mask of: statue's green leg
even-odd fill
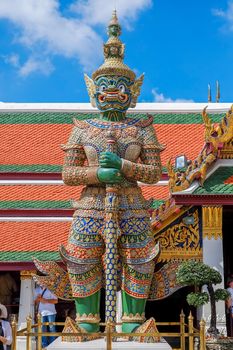
[[[122,328],[122,332],[127,333],[129,333],[133,331],[133,330],[141,325],[143,321],[143,317],[142,315],[145,311],[146,299],[138,299],[133,297],[129,295],[124,291],[122,291],[122,300],[123,318],[122,316],[123,323]],[[131,322],[127,322],[127,318],[131,318]],[[133,322],[134,316],[136,316],[135,318],[135,322]],[[138,322],[140,318],[141,315],[141,322]]]
[[[80,298],[75,298],[75,302],[77,317],[77,321],[80,316],[84,321],[85,317],[87,320],[86,322],[78,323],[79,326],[83,328],[88,332],[98,332],[99,330],[99,323],[94,323],[88,322],[88,318],[93,316],[93,319],[97,314],[99,318],[100,298],[100,290],[88,297]]]

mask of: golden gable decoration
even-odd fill
[[[230,110],[226,114],[219,124],[211,123],[211,120],[206,111],[207,107],[203,109],[202,115],[205,127],[205,144],[202,150],[198,156],[194,161],[189,161],[190,164],[183,170],[178,170],[173,167],[170,159],[167,164],[169,179],[169,187],[171,192],[177,192],[182,191],[190,187],[194,180],[198,180],[202,186],[205,180],[208,168],[218,159],[233,159],[233,104]]]
[[[62,336],[62,342],[83,342],[92,340],[100,338],[100,336],[97,336],[91,335],[84,329],[75,323],[75,322],[72,318],[68,317],[67,316],[65,323],[62,333],[71,333],[74,335],[68,336],[66,335]],[[83,332],[83,336],[79,334]],[[84,335],[87,334],[89,335]]]
[[[156,323],[154,318],[150,318],[144,323],[136,329],[136,332],[139,333],[154,333],[154,335],[148,335],[134,336],[132,340],[135,341],[146,343],[156,343],[161,341],[161,336],[160,338],[158,330],[156,324]]]

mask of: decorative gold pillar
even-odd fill
[[[27,279],[32,279],[32,277],[35,273],[36,275],[36,270],[24,270],[20,271],[20,279],[21,281]]]
[[[216,239],[221,238],[222,240],[222,206],[202,206],[202,222],[203,234],[203,238],[208,238],[209,240],[212,238]]]

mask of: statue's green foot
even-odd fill
[[[136,341],[146,343],[155,343],[160,342],[160,336],[157,328],[156,323],[154,318],[150,318],[136,329],[134,329],[134,332],[141,333],[143,333],[142,334],[141,336],[134,336],[129,340]],[[150,333],[152,334],[148,336],[143,334],[144,333]]]
[[[84,342],[100,338],[101,336],[97,334],[96,335],[92,335],[92,333],[98,333],[99,331],[99,324],[95,323],[89,324],[91,323],[86,323],[78,324],[72,319],[68,316],[66,319],[64,328],[62,332],[65,333],[72,333],[72,335],[68,336],[69,335],[63,336],[62,337],[62,341],[67,342]],[[81,333],[84,335],[77,335],[74,333]]]
[[[142,325],[139,323],[123,323],[122,326],[122,332],[125,333],[131,333],[137,328]]]
[[[125,338],[128,340],[132,340],[132,338],[130,335],[130,333],[135,332],[137,328],[139,328],[145,320],[145,315],[143,312],[142,314],[138,313],[134,314],[132,313],[128,314],[124,313],[122,317],[122,332],[127,334]]]
[[[99,328],[99,324],[93,323],[81,323],[79,324],[78,325],[78,326],[85,330],[88,333],[94,333],[99,332],[100,326]]]

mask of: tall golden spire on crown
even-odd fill
[[[109,37],[107,41],[104,45],[104,55],[105,61],[92,75],[93,80],[100,76],[106,75],[110,75],[123,76],[128,77],[132,81],[134,81],[136,77],[134,72],[126,65],[123,62],[125,45],[120,41],[119,37],[121,34],[121,27],[118,21],[116,10],[114,10],[110,22],[108,26],[108,35]]]

